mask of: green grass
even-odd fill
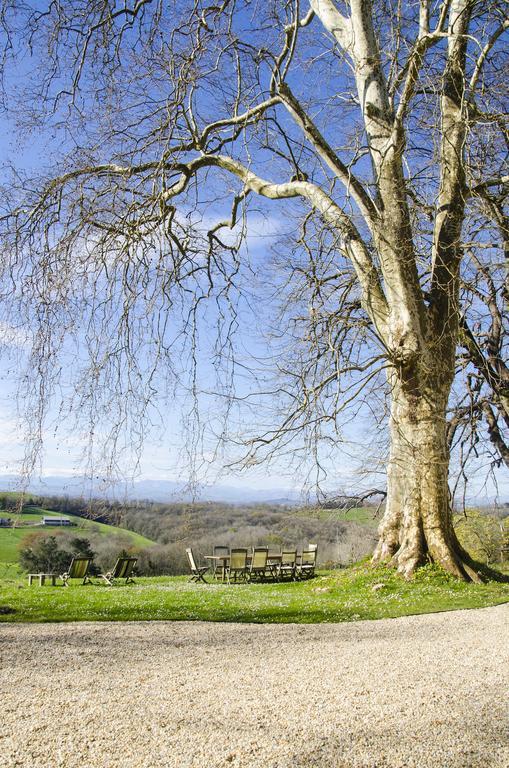
[[[339,622],[366,619],[376,619],[467,608],[480,608],[509,601],[509,585],[493,581],[479,585],[460,583],[433,566],[424,567],[412,581],[405,581],[392,570],[362,564],[342,571],[326,572],[311,580],[302,583],[227,585],[218,584],[192,584],[182,577],[138,578],[135,585],[110,587],[100,585],[61,587],[28,587],[25,579],[20,577],[0,578],[0,621],[41,622],[141,620],[196,620],[238,622],[277,623],[297,622],[302,623]],[[376,584],[384,584],[381,588],[374,590]]]
[[[24,530],[20,529],[0,529],[0,563],[15,563],[18,558],[18,549],[20,542],[27,536],[27,530],[34,530],[32,529],[28,529]]]
[[[376,530],[380,522],[380,514],[375,518],[376,508],[360,507],[346,511],[339,509],[326,509],[322,508],[316,509],[304,509],[301,514],[309,517],[313,517],[322,520],[342,520],[350,522],[354,522]]]
[[[22,514],[1,510],[0,517],[14,519],[17,525],[31,523],[27,527],[13,528],[0,528],[0,564],[13,564],[17,562],[19,545],[25,537],[34,532],[43,531],[50,535],[63,531],[67,531],[78,536],[96,535],[113,537],[121,535],[129,540],[132,546],[143,548],[153,546],[154,542],[145,537],[126,529],[67,514],[63,515],[55,512],[33,507],[30,512]],[[36,524],[41,522],[43,516],[64,516],[69,518],[77,524],[71,527],[57,527],[53,528]]]

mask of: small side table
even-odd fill
[[[49,573],[35,573],[37,574],[31,573],[33,574],[28,574],[28,585],[31,586],[34,578],[37,578],[39,582],[39,586],[44,586],[46,579],[51,579],[51,586],[56,586],[56,580],[59,574]]]

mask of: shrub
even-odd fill
[[[26,538],[19,551],[19,564],[25,571],[32,572],[61,573],[67,569],[73,556],[82,556],[91,557],[95,556],[88,539],[77,537],[67,540],[61,536],[34,535]],[[98,569],[92,563],[90,571],[91,575],[97,575]],[[63,548],[62,544],[70,549]]]
[[[508,526],[503,521],[489,514],[484,514],[476,510],[467,510],[466,516],[458,515],[454,519],[455,530],[460,542],[473,557],[483,560],[487,565],[500,561],[501,551]]]
[[[55,536],[48,536],[46,537],[37,537],[32,544],[25,542],[19,553],[19,561],[22,568],[29,572],[45,572],[49,573],[58,572],[63,572],[68,566],[72,556],[68,551],[61,549]]]

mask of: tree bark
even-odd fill
[[[395,566],[402,575],[409,578],[420,565],[430,562],[438,563],[448,572],[463,580],[480,581],[474,563],[458,542],[452,524],[452,514],[448,484],[449,454],[446,430],[446,410],[451,382],[429,373],[425,377],[414,371],[403,376],[397,372],[391,373],[392,401],[390,424],[391,448],[388,469],[388,492],[386,510],[379,528],[379,539],[373,558],[374,563],[386,562]]]

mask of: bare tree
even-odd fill
[[[52,385],[58,356],[72,335],[85,340],[89,363],[78,391],[97,419],[101,391],[122,393],[109,446],[115,448],[121,426],[133,419],[139,426],[154,394],[154,378],[164,359],[173,372],[176,358],[196,359],[198,321],[206,298],[213,298],[218,333],[214,354],[233,369],[230,332],[239,319],[239,296],[247,294],[243,241],[249,209],[275,210],[285,218],[287,289],[304,311],[280,325],[273,335],[290,332],[289,357],[281,357],[279,374],[290,384],[279,395],[287,415],[260,434],[252,449],[290,450],[296,433],[330,421],[356,396],[363,397],[383,375],[390,397],[387,503],[374,560],[392,562],[407,576],[429,558],[462,579],[478,579],[474,565],[453,532],[448,486],[449,444],[461,423],[461,396],[451,425],[446,421],[461,343],[466,377],[483,376],[491,394],[473,397],[502,456],[507,388],[504,317],[500,307],[507,246],[507,59],[502,42],[508,29],[507,2],[467,0],[404,2],[356,0],[184,1],[144,0],[116,5],[103,0],[70,0],[42,5],[4,1],[5,61],[21,61],[16,81],[7,66],[6,85],[11,100],[21,72],[27,78],[25,52],[32,52],[38,70],[22,93],[18,114],[25,130],[50,125],[60,138],[51,163],[37,179],[17,177],[4,192],[5,305],[35,325],[36,403],[43,402]],[[218,208],[229,200],[230,214],[218,216]],[[179,330],[170,319],[180,312]]]

